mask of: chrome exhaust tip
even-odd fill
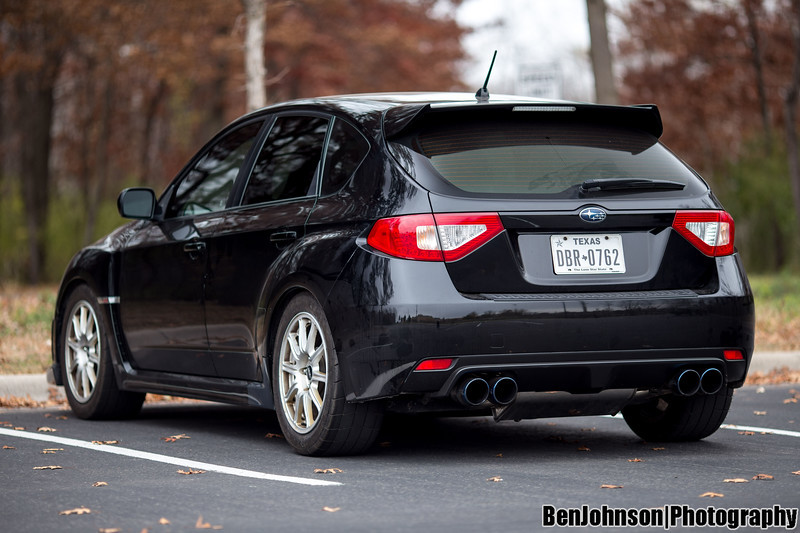
[[[718,393],[724,384],[724,377],[721,371],[716,368],[709,368],[702,373],[700,380],[700,389],[703,393],[711,395]]]
[[[490,394],[490,390],[488,382],[482,378],[478,377],[469,377],[463,381],[461,385],[455,389],[455,399],[465,406],[472,407],[479,406],[486,402]]]
[[[516,398],[518,390],[518,386],[516,382],[513,378],[506,376],[501,376],[491,381],[489,386],[490,390],[491,402],[496,405],[503,406],[511,404]]]
[[[675,380],[674,389],[680,396],[691,396],[695,394],[700,390],[701,380],[701,375],[695,370],[691,369],[688,369],[681,371]]]

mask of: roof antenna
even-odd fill
[[[495,50],[493,56],[487,76],[483,85],[476,93],[475,96],[478,103],[484,103],[488,102],[490,97],[487,86],[490,77],[497,53],[497,50]]]

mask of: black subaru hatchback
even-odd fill
[[[371,447],[386,412],[492,415],[498,420],[621,413],[634,432],[646,440],[695,440],[711,435],[724,420],[735,388],[743,384],[753,351],[754,299],[734,243],[734,223],[702,179],[659,142],[663,126],[656,106],[605,106],[510,97],[475,98],[468,94],[353,95],[295,101],[258,110],[230,124],[195,155],[158,199],[150,189],[126,189],[119,197],[120,214],[134,220],[78,253],[67,268],[58,297],[53,326],[51,382],[63,385],[74,413],[86,419],[135,415],[148,392],[274,408],[286,439],[299,453],[311,455],[357,454]]]

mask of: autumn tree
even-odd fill
[[[440,9],[440,1],[456,6],[460,0],[300,0],[293,2],[254,0],[135,0],[0,0],[0,87],[4,116],[13,115],[0,126],[0,152],[2,156],[0,210],[0,231],[0,276],[24,273],[28,281],[57,278],[71,253],[120,222],[112,207],[117,190],[129,183],[162,189],[198,148],[226,123],[247,110],[244,46],[247,23],[245,4],[265,4],[269,27],[263,48],[269,77],[259,84],[270,89],[268,103],[295,97],[352,92],[412,90],[446,90],[460,87],[457,62],[464,57],[459,39],[465,31]],[[20,233],[31,246],[23,259],[17,251]],[[25,208],[17,206],[17,197],[24,197]],[[24,215],[27,224],[18,225]]]
[[[622,100],[628,103],[657,103],[661,109],[665,126],[664,141],[714,184],[715,188],[737,219],[737,241],[752,252],[743,255],[752,264],[763,269],[783,268],[797,255],[797,230],[792,231],[800,211],[800,205],[793,206],[785,152],[770,155],[773,145],[770,139],[774,131],[788,132],[796,122],[785,119],[783,96],[790,84],[794,59],[791,22],[796,19],[789,0],[768,1],[762,0],[633,0],[617,13],[626,27],[627,35],[619,44],[618,64],[623,71]]]

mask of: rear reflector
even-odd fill
[[[420,362],[415,369],[417,371],[425,371],[446,370],[452,365],[453,359],[449,358],[442,359],[431,359]]]
[[[427,261],[455,261],[467,255],[481,246],[503,231],[503,226],[497,213],[449,213],[433,215],[408,215],[377,220],[370,232],[366,242],[373,248],[389,255],[400,258]]]
[[[678,211],[675,216],[672,227],[700,251],[704,254],[711,257],[730,255],[734,252],[734,222],[731,216],[725,211]]]
[[[723,355],[724,353],[724,359],[729,361],[740,360],[745,360],[742,352],[738,350],[724,350]]]

